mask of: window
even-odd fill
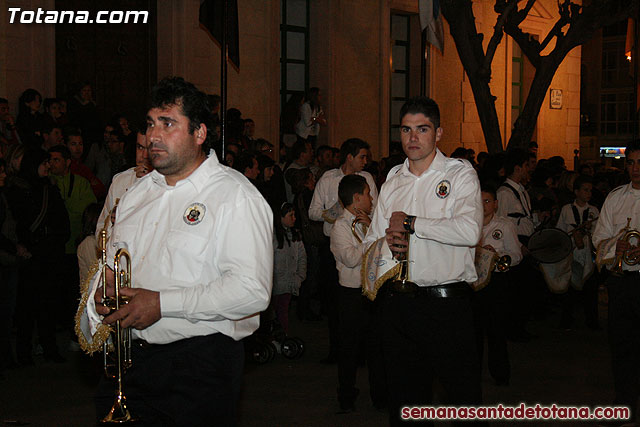
[[[599,135],[612,138],[625,138],[633,135],[634,117],[634,101],[633,74],[631,66],[624,55],[626,28],[626,20],[603,29],[601,67]]]
[[[410,15],[391,14],[391,94],[390,98],[391,102],[390,111],[390,142],[400,142],[399,121],[399,115],[401,107],[409,97],[410,89]]]
[[[281,35],[281,105],[284,106],[289,97],[294,93],[304,93],[308,89],[309,79],[309,0],[282,0],[281,7],[282,14]]]

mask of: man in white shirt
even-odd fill
[[[498,210],[496,215],[507,218],[513,222],[516,228],[519,237],[523,243],[531,236],[535,228],[531,202],[529,195],[525,188],[530,178],[529,161],[529,154],[522,150],[518,149],[508,151],[505,166],[505,173],[508,179],[497,189]]]
[[[120,199],[130,187],[131,187],[141,178],[145,176],[154,169],[149,158],[148,146],[149,144],[145,134],[146,128],[137,132],[136,147],[136,166],[115,175],[112,180],[105,202],[97,223],[96,236],[97,238],[101,230],[106,227],[108,229],[112,226],[111,221],[105,223],[107,217],[113,217],[117,205]]]
[[[533,310],[533,306],[541,303],[541,293],[540,284],[544,283],[541,274],[537,271],[532,262],[531,257],[527,257],[528,252],[526,246],[537,225],[532,212],[532,206],[530,198],[525,186],[530,180],[530,154],[522,149],[511,149],[506,153],[505,166],[505,173],[507,178],[497,191],[498,210],[497,215],[508,219],[514,224],[520,241],[523,245],[522,250],[525,258],[521,264],[511,269],[510,274],[513,279],[509,285],[509,318],[507,334],[510,340],[521,342],[528,341],[534,336],[527,331],[525,326]]]
[[[443,403],[455,405],[478,405],[481,400],[480,374],[472,315],[470,283],[477,279],[474,261],[474,247],[480,239],[483,214],[479,182],[475,171],[467,160],[447,158],[436,148],[442,134],[439,109],[434,100],[424,97],[416,97],[408,100],[401,109],[400,115],[402,147],[408,158],[403,164],[394,168],[382,188],[364,244],[368,248],[382,247],[381,256],[374,261],[379,267],[377,281],[385,281],[378,293],[383,352],[389,391],[390,421],[392,425],[402,425],[405,405],[427,405],[432,402],[432,383],[437,376],[447,393]],[[408,249],[408,277],[413,284],[396,284],[385,275],[396,263],[390,251],[406,255]]]
[[[309,219],[316,221],[323,221],[323,232],[328,238],[336,218],[342,213],[343,207],[339,204],[338,187],[344,176],[355,174],[362,176],[366,179],[375,206],[378,194],[374,179],[371,174],[362,170],[366,165],[369,147],[368,143],[358,138],[351,138],[344,141],[340,149],[341,166],[337,168],[326,171],[317,183],[314,192],[309,208]],[[337,277],[334,256],[330,253],[328,242],[319,248],[320,259],[323,275],[321,282],[322,297],[324,309],[328,312],[329,323],[330,353],[325,360],[329,362],[333,361],[337,355]]]
[[[367,163],[368,151],[370,147],[368,143],[358,138],[352,138],[345,141],[340,148],[341,166],[337,168],[326,171],[317,183],[315,188],[313,197],[309,209],[309,219],[316,221],[323,221],[323,230],[325,235],[329,236],[334,222],[343,209],[339,203],[338,188],[340,182],[345,175],[356,174],[364,177],[369,185],[374,207],[378,196],[378,193],[375,181],[370,173],[363,170]]]
[[[622,273],[610,274],[607,280],[609,304],[609,343],[612,355],[612,364],[615,393],[614,404],[628,406],[631,411],[630,422],[634,422],[639,394],[638,384],[640,380],[638,368],[640,361],[640,336],[638,332],[640,328],[640,264],[629,265],[622,261],[621,265]],[[640,140],[635,140],[626,147],[625,155],[626,169],[631,179],[630,183],[618,187],[610,192],[603,205],[591,240],[597,248],[596,262],[601,266],[605,264],[610,272],[617,270],[617,260],[624,254],[633,257],[640,257],[640,249],[635,238],[630,242],[623,239],[627,225],[633,230],[640,230]]]
[[[273,263],[272,235],[273,231],[271,210],[262,196],[240,173],[221,165],[213,152],[208,158],[201,148],[207,137],[210,114],[205,94],[178,76],[162,80],[151,92],[151,106],[147,115],[147,136],[151,161],[155,170],[127,191],[120,201],[107,252],[110,267],[117,248],[126,247],[131,254],[133,288],[123,288],[120,294],[130,298],[128,304],[113,314],[101,304],[102,288],[97,289],[93,300],[98,313],[106,316],[103,323],[113,324],[119,319],[123,328],[131,327],[133,336],[133,366],[126,371],[124,380],[129,407],[146,424],[235,425],[244,357],[242,339],[255,331],[259,324],[259,312],[266,308],[270,298]],[[99,388],[96,403],[99,416],[111,406],[114,390],[107,385]],[[113,283],[113,273],[109,269],[108,283]]]

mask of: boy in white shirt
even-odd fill
[[[362,241],[371,222],[369,216],[372,206],[372,198],[369,185],[363,176],[353,174],[345,176],[340,182],[338,189],[339,199],[344,209],[333,225],[330,234],[330,248],[335,258],[339,277],[338,304],[338,334],[339,338],[338,363],[339,386],[337,391],[341,411],[350,412],[354,410],[354,403],[359,391],[355,386],[359,343],[364,345],[371,317],[371,304],[362,296],[361,281],[361,267],[363,255]],[[378,361],[380,367],[373,367],[368,359],[371,395],[374,405],[384,405],[384,387],[376,387],[372,378],[383,378],[382,362]],[[367,351],[367,356],[379,356],[381,351]]]
[[[488,343],[488,360],[489,370],[497,385],[508,385],[510,378],[510,366],[508,353],[505,327],[507,323],[507,291],[509,273],[499,271],[496,267],[491,274],[490,283],[475,293],[474,309],[476,333],[479,355],[483,354],[484,340],[486,334]],[[497,216],[498,204],[495,188],[484,183],[481,187],[481,195],[484,212],[482,235],[479,245],[486,249],[495,252],[499,258],[506,255],[510,257],[509,267],[517,266],[522,259],[521,247],[514,224],[506,218]]]
[[[562,207],[556,227],[571,234],[574,244],[571,280],[571,286],[567,293],[563,294],[561,328],[569,330],[573,321],[572,314],[573,304],[575,297],[571,288],[578,291],[584,290],[584,307],[587,326],[595,330],[598,326],[597,300],[598,296],[597,290],[598,282],[592,275],[594,271],[590,233],[599,215],[598,209],[589,204],[592,194],[592,183],[589,177],[579,176],[574,182],[573,189],[575,196],[575,201]]]

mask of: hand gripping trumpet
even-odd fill
[[[495,267],[498,272],[505,272],[509,270],[511,265],[511,257],[508,255],[503,255],[503,256],[499,258],[496,262]]]
[[[127,408],[126,399],[123,390],[123,374],[132,365],[131,354],[131,328],[122,328],[118,319],[111,335],[112,343],[105,342],[103,350],[105,376],[117,379],[117,385],[115,401],[110,411],[100,422],[105,424],[118,423],[130,423],[138,421]],[[102,272],[103,306],[110,308],[112,312],[119,310],[122,306],[128,303],[129,298],[119,294],[122,287],[131,287],[131,257],[127,249],[119,249],[115,255],[114,264],[115,281],[114,292],[114,297],[108,296],[106,278],[107,269],[106,260],[106,231],[102,230],[101,235],[102,260],[103,264]],[[121,267],[124,258],[126,269]],[[113,349],[109,348],[112,344]]]
[[[418,288],[417,284],[409,280],[409,243],[410,237],[409,232],[405,232],[404,236],[407,242],[407,251],[403,253],[401,252],[396,252],[392,251],[393,256],[400,264],[400,271],[391,282],[392,289],[398,292],[405,293],[413,292]]]
[[[634,256],[630,254],[630,251],[626,251],[621,254],[617,255],[614,263],[614,267],[612,273],[619,275],[622,275],[623,272],[622,267],[622,262],[630,266],[637,265],[640,261],[640,256]],[[640,233],[638,230],[632,229],[630,227],[631,218],[627,218],[627,226],[623,229],[624,233],[620,239],[629,242],[633,237],[636,241],[640,241]]]

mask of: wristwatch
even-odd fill
[[[412,228],[412,223],[415,218],[415,216],[409,215],[407,215],[403,221],[403,226],[405,230],[411,234],[412,234],[416,231]]]

